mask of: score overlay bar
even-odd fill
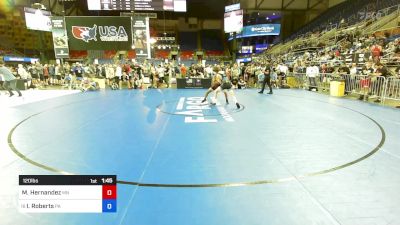
[[[29,175],[19,175],[19,211],[26,213],[105,213],[116,212],[117,208],[117,188],[115,175]]]

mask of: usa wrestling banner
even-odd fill
[[[132,44],[131,21],[130,17],[66,17],[66,26],[69,42],[70,49],[75,50],[127,50],[131,49]]]

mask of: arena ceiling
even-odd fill
[[[281,11],[283,12],[298,11],[320,13],[333,6],[346,0],[187,0],[187,12],[182,16],[191,17],[218,19],[223,18],[224,6],[241,2],[241,7],[247,13],[269,11]],[[92,15],[90,16],[99,15],[119,15],[119,12],[95,12],[87,10],[87,0],[6,0],[9,1],[13,1],[15,5],[21,5],[28,6],[37,2],[41,3],[52,10],[51,11],[56,14],[63,14],[62,12],[61,5],[65,11],[65,15]],[[168,18],[174,18],[181,17],[183,13],[176,13],[166,12],[164,16],[162,12],[158,12],[161,18],[166,16]]]
[[[342,2],[346,0],[231,0],[230,3],[241,3],[241,7],[249,11],[266,11],[270,10],[291,11],[297,11],[324,10]]]

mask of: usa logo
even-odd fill
[[[97,41],[96,35],[97,35],[96,29],[97,31],[97,25],[94,25],[92,28],[88,27],[76,26],[72,26],[72,33],[74,37],[74,38],[85,41],[87,43],[91,40]]]

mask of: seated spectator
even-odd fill
[[[81,83],[80,88],[82,92],[91,91],[99,90],[99,84],[96,82],[89,80],[91,79],[85,78],[84,78]]]
[[[241,76],[238,82],[238,89],[245,89],[246,87],[246,83],[243,77],[244,76]]]

